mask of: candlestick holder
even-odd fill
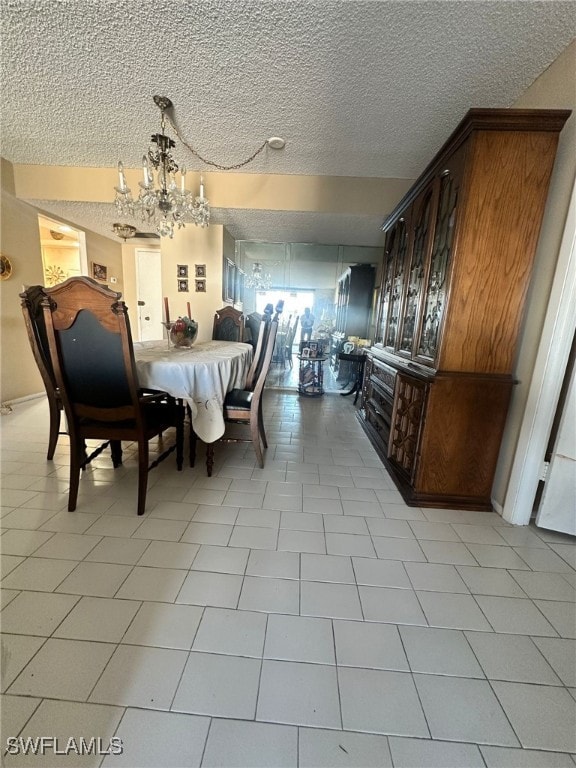
[[[172,322],[168,322],[164,321],[160,324],[165,328],[166,331],[168,348],[170,348],[171,343],[170,338],[170,333],[172,325]]]

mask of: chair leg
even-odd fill
[[[186,410],[188,415],[189,423],[189,460],[190,466],[192,469],[195,465],[196,455],[196,449],[197,437],[194,431],[192,421],[192,414],[191,409],[189,404],[186,404]]]
[[[178,400],[176,406],[177,410],[176,429],[176,456],[177,470],[182,471],[183,464],[184,442],[184,428],[185,408],[183,400]]]
[[[250,427],[251,437],[259,466],[260,468],[264,468],[264,458],[261,446],[258,413],[251,413],[250,422]]]
[[[85,450],[85,444],[84,440],[78,441],[71,436],[70,467],[70,481],[68,507],[68,511],[73,511],[76,509],[79,486],[80,474],[81,468],[84,460]]]
[[[147,483],[149,456],[149,450],[148,443],[144,438],[139,444],[138,448],[139,458],[138,485],[138,491],[137,514],[140,516],[144,514],[146,502]]]
[[[115,469],[122,466],[122,452],[121,441],[117,440],[111,440],[110,443],[111,455],[113,466]]]
[[[192,469],[195,465],[197,441],[197,437],[191,425],[190,429],[189,444],[190,461],[189,459],[190,466]]]
[[[268,448],[267,438],[266,437],[263,420],[262,405],[262,400],[260,400],[258,411],[258,423],[260,434],[264,448]]]
[[[212,474],[214,461],[214,443],[206,443],[206,460],[207,476],[211,478]]]
[[[55,396],[48,396],[50,423],[49,442],[47,454],[47,460],[52,460],[54,455],[58,439],[60,428],[61,414],[61,410]]]

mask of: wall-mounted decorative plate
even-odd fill
[[[12,274],[12,265],[8,257],[4,256],[5,255],[0,255],[0,280],[5,280],[9,279]]]

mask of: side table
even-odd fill
[[[300,395],[311,397],[317,397],[324,394],[323,381],[323,364],[327,358],[326,356],[311,358],[300,354],[297,355],[299,362],[299,381],[298,390]]]
[[[358,396],[362,389],[363,379],[363,374],[365,361],[365,357],[364,353],[339,353],[338,357],[339,360],[348,361],[356,366],[356,378],[353,387],[347,392],[341,394],[341,396],[347,396],[355,393],[355,396],[353,404],[356,405]]]

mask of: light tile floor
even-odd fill
[[[47,406],[43,398],[23,403],[2,418],[2,738],[54,736],[62,752],[70,739],[101,737],[104,749],[114,735],[123,741],[123,755],[67,755],[5,755],[5,765],[103,766],[239,766],[346,766],[544,768],[576,765],[575,540],[534,527],[514,529],[494,513],[407,508],[358,424],[351,399],[329,394],[311,401],[287,392],[269,391],[265,403],[270,447],[264,469],[257,469],[250,444],[219,444],[213,478],[207,478],[201,457],[196,468],[177,473],[171,458],[150,474],[146,515],[135,515],[136,462],[128,445],[123,467],[113,471],[105,454],[83,475],[77,512],[67,513],[68,445],[62,436],[54,462],[46,462]]]

